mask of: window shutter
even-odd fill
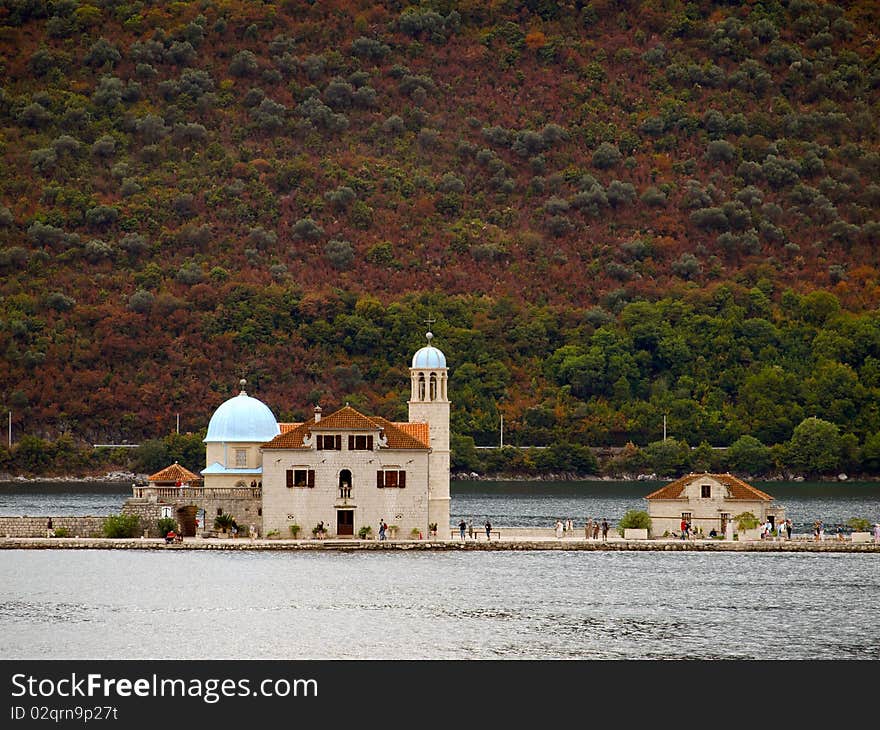
[[[341,435],[338,434],[334,436],[334,442],[335,450],[341,450],[342,446],[341,445],[342,441],[341,440]]]
[[[315,474],[314,470],[308,470],[307,476],[308,484],[310,488],[315,486]]]
[[[379,470],[381,471],[377,471],[377,488],[384,488],[384,475],[383,471]]]
[[[286,486],[291,489],[294,485],[294,475],[293,470],[286,470]]]
[[[406,487],[406,471],[400,471],[398,477],[398,485],[401,489]]]
[[[371,451],[373,450],[374,438],[371,434],[367,438],[367,449]]]
[[[348,449],[350,450],[354,450],[355,446],[355,438],[353,435],[349,435],[348,438]]]

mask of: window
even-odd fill
[[[421,402],[425,400],[425,378],[423,373],[420,373],[418,377],[418,398]]]
[[[341,435],[337,434],[337,435],[317,435],[316,446],[317,450],[341,450],[342,446]]]
[[[711,485],[705,484],[701,486],[701,498],[711,498]]]
[[[247,449],[235,449],[235,466],[239,468],[247,467]]]
[[[348,450],[373,450],[373,436],[359,435],[349,435],[348,440]]]
[[[402,470],[393,470],[383,470],[377,471],[377,488],[406,488],[406,472]]]
[[[692,514],[689,512],[683,512],[682,515],[682,520],[687,522],[691,522],[692,518]]]
[[[315,483],[315,474],[314,470],[308,469],[288,469],[286,472],[286,485],[288,488],[297,487],[314,487]]]
[[[429,394],[430,393],[429,399],[432,401],[437,400],[438,397],[437,392],[437,378],[435,373],[431,373],[429,382],[430,386]]]

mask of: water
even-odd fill
[[[557,519],[572,518],[579,527],[587,517],[607,518],[613,526],[629,509],[646,509],[645,496],[662,485],[658,482],[526,482],[454,481],[452,485],[451,523],[456,524],[463,518],[481,526],[487,518],[498,527],[552,527]],[[808,483],[754,482],[756,486],[770,493],[785,507],[797,533],[809,533],[814,520],[821,519],[828,525],[844,524],[853,517],[866,518],[872,523],[880,520],[880,482],[860,483]],[[119,512],[126,498],[131,495],[130,485],[118,483],[0,483],[0,515],[60,516],[65,515],[104,515]]]
[[[244,553],[83,551],[6,551],[0,564],[0,654],[5,658],[134,659],[333,658],[503,658],[507,659],[742,658],[812,659],[880,659],[880,628],[875,619],[880,606],[880,554],[764,554],[627,552],[371,553]]]
[[[106,659],[470,658],[549,659],[694,658],[880,659],[880,554],[780,554],[609,552],[291,553],[251,552],[244,553],[9,550],[0,555],[0,657],[19,659]],[[489,517],[495,525],[550,526],[556,518],[595,516],[616,520],[628,509],[644,509],[643,497],[658,485],[641,482],[529,483],[453,482],[452,519]],[[125,485],[16,484],[0,486],[0,514],[107,514],[118,511],[131,489]],[[818,516],[830,524],[857,516],[880,520],[880,484],[761,485],[780,500],[796,523],[805,526]]]

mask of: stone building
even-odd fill
[[[304,423],[278,423],[268,406],[245,393],[243,380],[240,393],[221,404],[211,417],[206,436],[206,467],[201,472],[203,484],[187,486],[154,482],[146,487],[136,487],[124,510],[141,515],[145,521],[171,514],[177,517],[185,536],[212,527],[216,514],[230,513],[241,526],[263,536],[291,537],[291,525],[299,525],[299,537],[310,537],[312,529],[322,522],[327,536],[353,536],[368,525],[375,537],[380,520],[396,528],[399,537],[427,536],[434,524],[441,535],[449,529],[450,405],[447,394],[448,371],[444,354],[432,344],[433,334],[427,333],[428,343],[411,358],[408,422],[393,422],[378,416],[368,416],[347,405],[325,417],[317,406],[312,417]],[[158,475],[171,478],[174,470],[175,464]]]
[[[729,474],[692,473],[678,479],[647,495],[648,511],[652,521],[652,535],[658,537],[666,533],[679,533],[682,519],[690,522],[694,530],[701,530],[706,537],[713,529],[722,536],[729,535],[736,529],[733,519],[743,512],[752,512],[762,523],[768,520],[775,525],[785,519],[784,508],[777,504],[772,496]],[[754,537],[758,534],[756,530],[744,537]]]

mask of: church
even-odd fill
[[[156,510],[137,508],[141,502],[162,508],[162,514],[175,513],[185,534],[212,527],[215,516],[226,511],[242,526],[262,536],[293,537],[291,526],[299,526],[298,538],[311,537],[313,528],[322,523],[327,537],[353,537],[364,527],[370,527],[375,537],[381,520],[395,528],[399,537],[428,536],[432,528],[442,533],[449,529],[450,493],[450,405],[447,392],[448,370],[444,353],[432,344],[433,334],[427,332],[427,344],[412,355],[407,422],[393,422],[378,416],[366,415],[347,405],[327,415],[317,405],[310,419],[301,423],[279,423],[267,404],[247,394],[242,380],[240,393],[221,404],[211,417],[206,436],[206,467],[201,471],[202,485],[178,481],[173,487],[162,485],[168,469],[151,476],[149,487],[135,487],[128,511],[148,517]]]

